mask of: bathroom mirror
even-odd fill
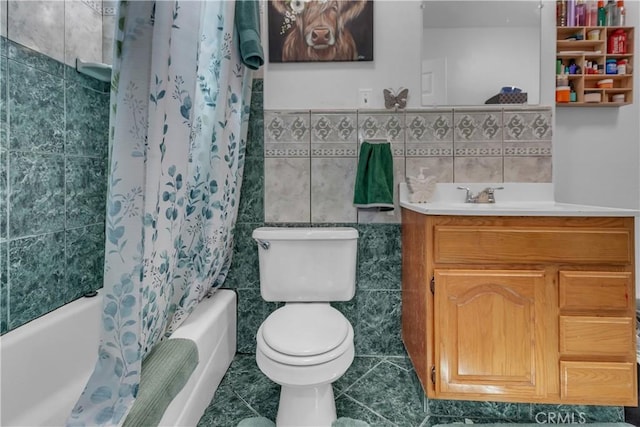
[[[527,104],[540,104],[540,68],[541,2],[537,0],[500,1],[448,0],[424,0],[422,4],[423,22],[421,85],[421,106],[450,105],[480,105],[499,92],[504,86],[515,86],[527,93]]]

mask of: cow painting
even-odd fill
[[[269,30],[270,62],[339,61],[360,61],[373,60],[373,25],[372,0],[269,0]]]

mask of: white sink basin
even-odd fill
[[[522,216],[603,216],[620,217],[639,216],[640,212],[636,210],[561,203],[553,201],[553,188],[551,184],[510,183],[498,184],[464,184],[438,183],[430,203],[415,203],[409,202],[409,194],[406,183],[400,183],[400,206],[418,212],[430,215],[461,215]],[[458,186],[469,187],[475,194],[487,187],[503,186],[504,190],[495,190],[496,203],[464,203],[465,191],[456,189]]]

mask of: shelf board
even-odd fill
[[[592,103],[580,102],[569,102],[567,103],[556,103],[556,107],[589,107],[587,108],[596,107],[618,107],[626,105],[632,105],[628,102],[621,103],[605,102]]]
[[[568,50],[572,51],[593,52],[596,47],[604,48],[605,42],[601,40],[557,40],[557,47],[558,51]]]

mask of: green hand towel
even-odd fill
[[[260,37],[259,1],[255,0],[236,0],[235,7],[235,26],[238,32],[241,58],[245,66],[255,71],[264,64],[264,55]]]
[[[354,206],[361,208],[378,208],[381,210],[394,210],[393,192],[394,190],[393,173],[393,161],[390,143],[370,143],[365,141],[361,145],[354,191]]]

